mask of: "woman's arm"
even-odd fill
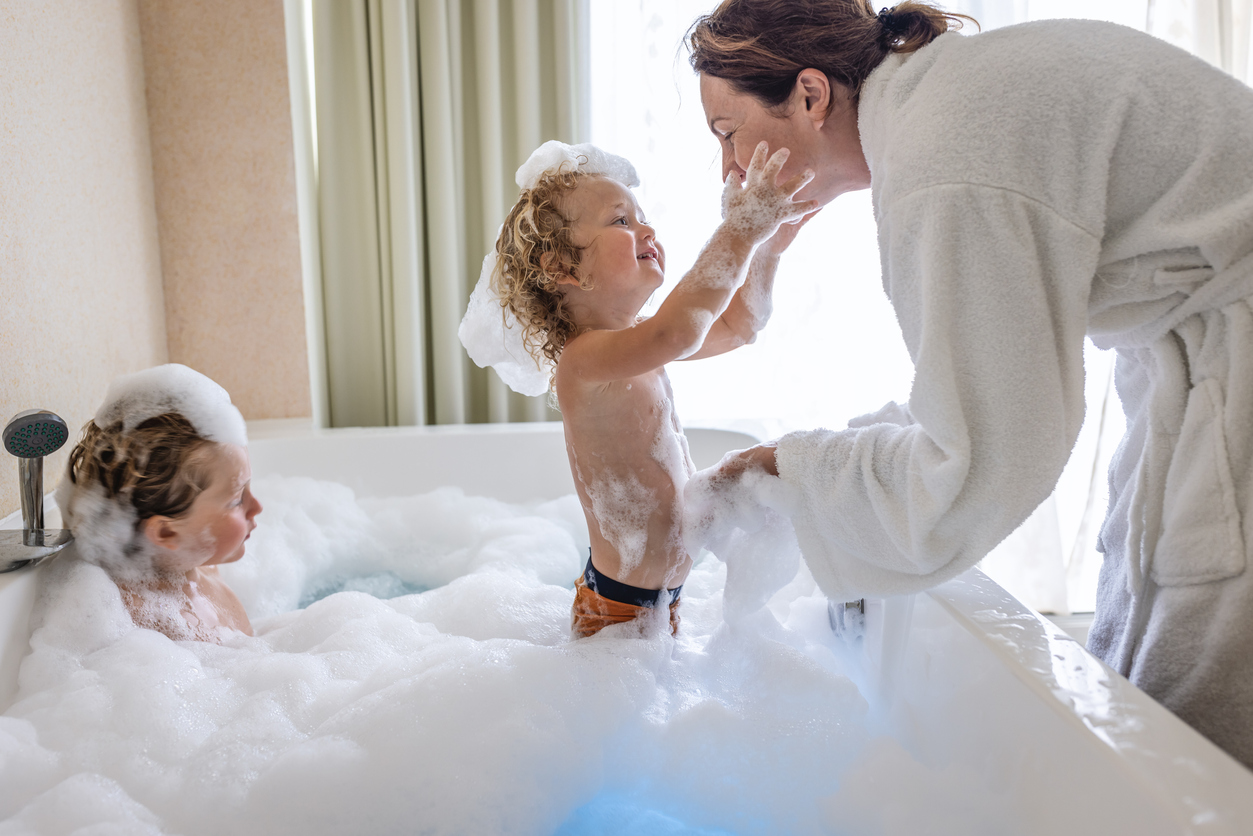
[[[915,423],[884,422],[842,431],[817,430],[779,438],[775,459],[778,475],[802,497],[793,519],[806,560],[827,595],[845,598],[915,592],[946,580],[974,564],[1027,517],[1053,487],[1069,455],[1083,417],[1083,341],[1086,328],[1088,291],[1100,249],[1100,240],[1039,203],[1010,191],[965,185],[943,185],[899,198],[879,222],[889,292],[917,370],[908,409]],[[749,451],[745,467],[761,467],[760,453]]]
[[[723,195],[725,219],[702,250],[696,262],[665,299],[654,316],[626,329],[590,331],[572,340],[563,351],[560,367],[563,375],[572,374],[585,382],[606,382],[635,376],[698,352],[715,322],[723,315],[742,284],[755,247],[775,234],[781,225],[817,209],[815,202],[795,203],[791,197],[813,177],[806,171],[777,186],[776,179],[789,153],[782,148],[767,160],[765,142],[756,151],[743,187],[729,177]]]

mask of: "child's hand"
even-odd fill
[[[768,145],[764,140],[755,149],[742,188],[733,174],[727,177],[722,199],[724,227],[755,245],[770,238],[783,223],[796,221],[819,208],[817,201],[794,202],[791,197],[813,178],[813,172],[808,170],[793,177],[780,186],[776,184],[776,179],[790,153],[788,149],[779,149],[766,161]]]

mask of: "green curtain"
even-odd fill
[[[484,257],[517,193],[512,174],[536,146],[550,138],[575,143],[586,138],[586,0],[313,0],[312,11],[317,194],[328,424],[342,426],[553,420],[545,398],[525,398],[509,391],[492,372],[478,369],[467,357],[455,334]]]

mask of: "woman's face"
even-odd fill
[[[742,180],[756,146],[762,140],[768,141],[770,153],[786,146],[791,153],[777,180],[782,182],[808,168],[815,172],[815,178],[795,196],[795,200],[816,200],[824,204],[845,192],[869,187],[870,177],[858,133],[856,104],[843,88],[832,88],[824,73],[806,69],[798,76],[796,88],[781,115],[769,111],[753,96],[738,92],[725,80],[704,74],[700,78],[701,97],[708,125],[722,148],[722,177],[734,172]],[[834,99],[835,105],[828,110],[828,104]]]

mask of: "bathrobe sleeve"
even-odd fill
[[[800,504],[793,519],[804,556],[823,591],[835,599],[916,592],[939,583],[972,566],[1025,519],[1053,488],[1078,434],[1083,414],[1083,348],[1089,291],[1100,248],[1099,239],[1035,200],[1010,190],[966,184],[940,184],[921,189],[883,205],[878,221],[885,282],[916,370],[908,410],[886,411],[888,420],[842,431],[819,430],[789,434],[778,441],[777,462],[781,479],[794,488]]]

